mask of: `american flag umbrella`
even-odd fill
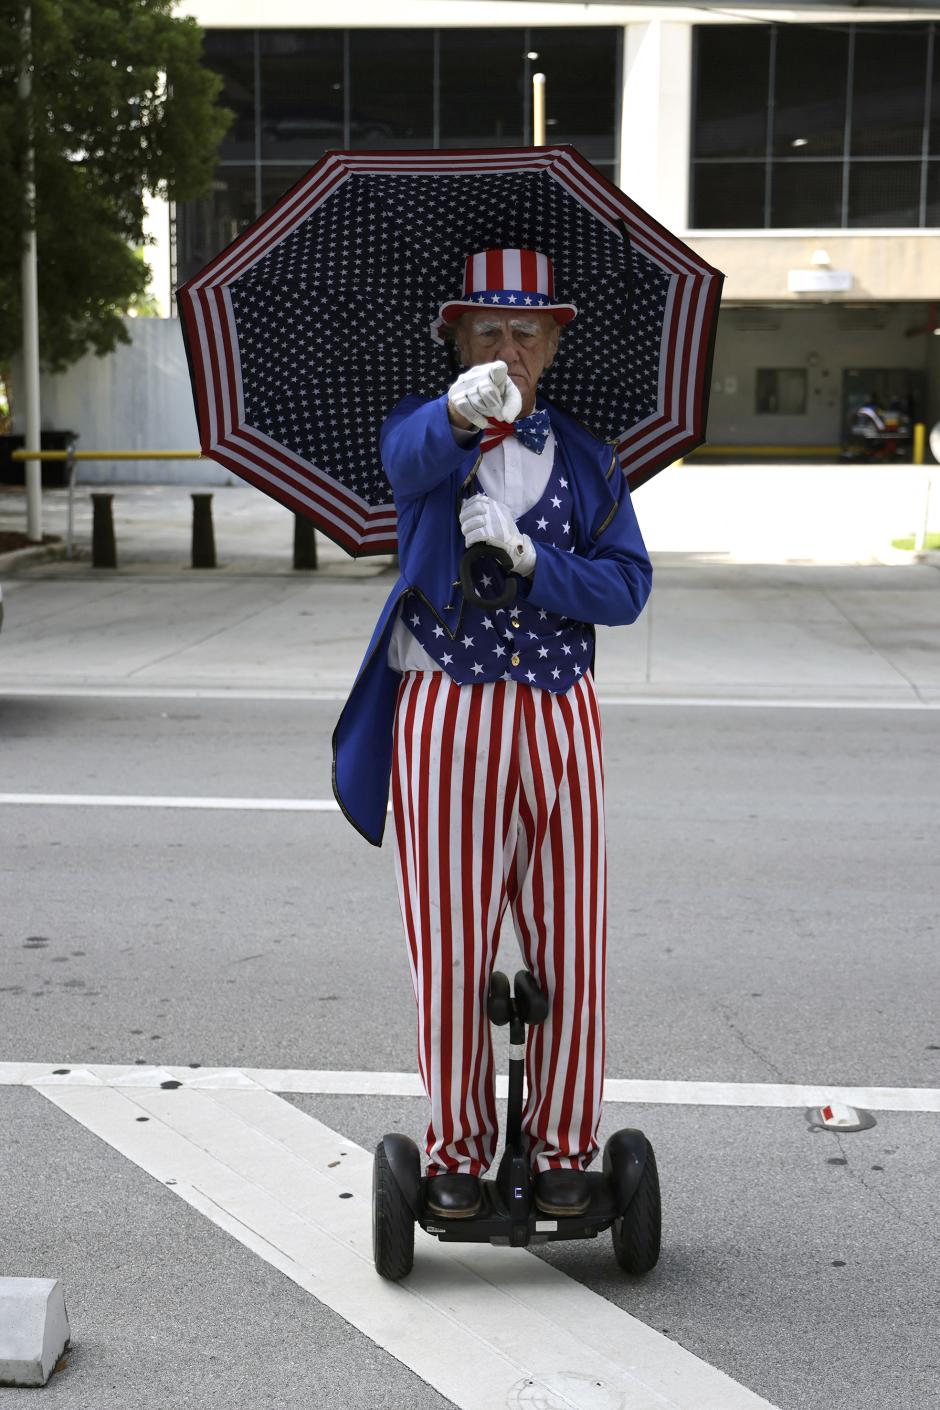
[[[405,394],[441,395],[455,378],[454,355],[431,334],[440,304],[460,296],[466,256],[494,248],[536,249],[553,259],[557,297],[578,307],[539,390],[601,438],[613,442],[632,489],[703,441],[722,276],[596,171],[573,147],[562,145],[529,149],[334,152],[325,156],[269,210],[179,290],[177,297],[191,371],[202,452],[313,522],[354,556],[395,551],[395,511],[378,450],[378,428]]]

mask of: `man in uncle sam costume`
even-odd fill
[[[382,842],[390,783],[396,871],[418,1013],[418,1064],[431,1107],[426,1139],[429,1209],[439,1217],[470,1217],[480,1208],[479,1180],[497,1153],[495,1076],[485,998],[507,904],[526,965],[549,998],[546,1023],[528,1028],[524,1122],[538,1205],[547,1215],[581,1214],[590,1203],[585,1169],[597,1153],[605,1048],[606,863],[600,721],[593,680],[594,624],[632,624],[648,598],[653,574],[614,449],[538,395],[538,385],[576,308],[555,298],[552,262],[535,250],[501,249],[472,254],[466,262],[463,296],[441,306],[436,335],[451,339],[463,371],[444,396],[408,395],[381,427],[381,453],[397,508],[401,575],[388,599],[334,737],[334,788],[345,815],[376,846]],[[458,571],[465,550],[478,542],[509,553],[517,583],[516,603],[506,610],[482,610],[463,599]],[[504,578],[483,559],[481,590]]]

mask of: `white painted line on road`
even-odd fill
[[[0,698],[71,698],[145,700],[188,700],[316,703],[320,702],[345,703],[349,689],[323,690],[317,691],[292,687],[277,688],[151,687],[43,685],[5,685],[0,691]],[[826,697],[820,698],[789,694],[760,697],[748,695],[658,695],[639,693],[608,694],[599,686],[599,700],[603,706],[651,707],[855,710],[940,710],[940,700],[924,700],[911,693],[898,696],[847,698]]]
[[[275,688],[151,686],[147,687],[116,685],[15,685],[5,684],[0,690],[0,700],[6,697],[150,700],[270,701],[327,702],[345,701],[349,691],[339,689],[315,691],[301,687],[287,687]]]
[[[251,1088],[276,1093],[322,1095],[421,1097],[425,1096],[418,1073],[367,1071],[184,1067],[169,1065],[149,1068],[145,1065],[0,1062],[0,1085],[73,1086],[154,1089],[169,1081],[194,1089],[233,1090]],[[777,1108],[821,1107],[835,1103],[869,1110],[940,1114],[940,1089],[808,1084],[731,1083],[607,1078],[604,1085],[604,1103]],[[507,1096],[508,1076],[497,1073],[497,1095]]]
[[[374,1341],[462,1410],[489,1410],[509,1404],[548,1403],[540,1389],[563,1387],[570,1406],[629,1405],[632,1410],[774,1410],[765,1400],[544,1261],[519,1251],[471,1245],[444,1245],[418,1231],[414,1271],[400,1284],[390,1284],[376,1275],[371,1258],[371,1154],[266,1090],[118,1090],[106,1087],[43,1087],[44,1096]]]
[[[684,696],[609,696],[600,692],[598,697],[602,706],[670,706],[716,708],[727,707],[731,708],[829,710],[940,710],[940,700],[929,701],[914,697],[894,698],[883,700],[875,698],[848,699],[789,696],[758,698],[743,696],[724,697]]]
[[[121,807],[164,809],[191,809],[298,812],[339,812],[338,804],[332,799],[288,799],[238,798],[125,795],[39,794],[0,793],[0,806],[70,806],[114,808]]]

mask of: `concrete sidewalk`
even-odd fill
[[[648,548],[658,555],[693,555],[697,561],[730,563],[905,564],[912,556],[892,548],[890,541],[927,527],[940,533],[940,472],[936,466],[889,465],[745,464],[709,465],[696,463],[672,466],[635,492],[634,502]],[[80,559],[91,551],[91,493],[111,492],[120,569],[184,569],[189,565],[193,491],[211,493],[219,572],[290,572],[293,525],[292,514],[256,489],[234,479],[222,486],[78,484],[74,493],[74,537]],[[44,532],[66,536],[68,491],[46,489],[43,495]],[[25,491],[0,486],[0,530],[26,528]],[[353,574],[374,572],[375,561],[356,564],[322,535],[317,535],[324,565]]]
[[[221,488],[213,497],[220,568],[195,572],[189,566],[190,500],[186,487],[133,486],[114,490],[119,569],[92,570],[85,548],[75,560],[22,564],[2,581],[7,615],[0,639],[0,692],[98,689],[146,692],[188,690],[313,693],[341,698],[348,690],[395,572],[389,559],[352,560],[318,534],[322,568],[313,574],[292,571],[292,516],[248,487]],[[703,536],[700,550],[656,550],[662,538],[644,488],[637,497],[638,512],[652,550],[655,574],[654,595],[638,622],[628,630],[599,631],[597,679],[602,696],[921,705],[940,704],[940,570],[927,564],[746,562]],[[55,530],[64,514],[65,492],[46,493],[46,529]],[[15,493],[0,497],[0,524],[17,508]],[[88,544],[88,523],[78,519],[77,542]]]

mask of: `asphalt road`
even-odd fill
[[[604,712],[611,877],[607,1077],[940,1087],[940,982],[936,922],[938,732],[934,712],[608,703]],[[414,1072],[414,1013],[388,847],[370,849],[337,813],[238,812],[0,805],[0,1061],[149,1063]],[[940,1391],[933,1310],[937,1304],[936,1117],[882,1112],[874,1129],[850,1136],[811,1131],[801,1111],[609,1106],[604,1127],[641,1124],[659,1151],[667,1216],[663,1262],[642,1286],[620,1283],[607,1245],[557,1245],[544,1257],[785,1410],[934,1410]],[[71,1362],[43,1394],[56,1410],[192,1407],[440,1407],[449,1403],[397,1361],[30,1090],[1,1087],[4,1272],[62,1275],[81,1333]],[[66,698],[0,699],[0,788],[4,793],[329,798],[329,737],[338,707],[330,701]],[[294,1096],[292,1102],[368,1148],[389,1128],[422,1134],[423,1103],[408,1099]],[[506,933],[501,961],[512,973],[518,952]],[[23,1394],[0,1390],[2,1410]]]
[[[609,1076],[940,1086],[940,1042],[935,999],[940,983],[936,916],[937,802],[928,782],[940,774],[940,742],[933,713],[845,710],[606,706],[604,711],[611,898],[608,966]],[[226,1065],[414,1069],[412,1000],[393,878],[391,846],[369,847],[339,815],[97,808],[7,807],[3,809],[3,1059],[193,1062]],[[329,799],[329,739],[338,706],[329,702],[63,700],[10,698],[0,701],[0,774],[3,792]],[[501,954],[510,968],[518,956],[508,927]]]

